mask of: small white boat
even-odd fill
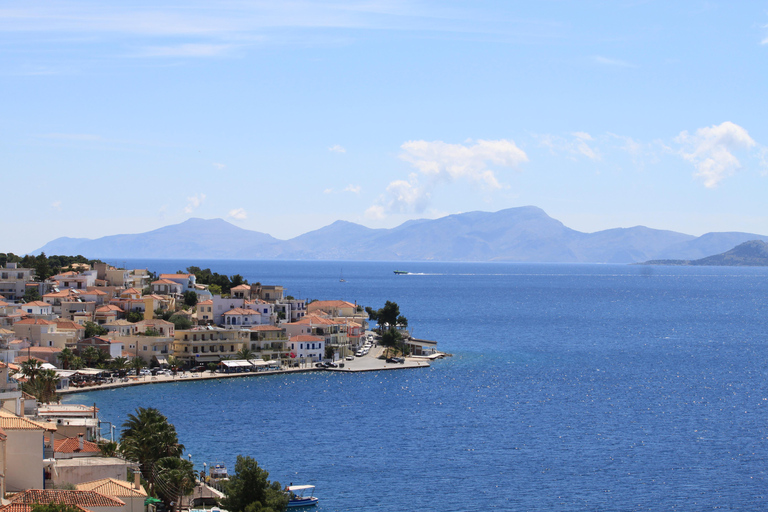
[[[314,485],[297,485],[293,486],[287,486],[286,489],[289,494],[289,501],[287,507],[292,508],[315,506],[318,502],[318,498],[314,497],[313,494],[315,487]],[[309,491],[309,497],[304,495]]]
[[[216,480],[228,479],[228,473],[225,465],[220,463],[215,463],[210,466],[209,475],[211,479]]]

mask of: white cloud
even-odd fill
[[[184,209],[184,213],[190,214],[203,203],[206,197],[205,194],[197,194],[194,196],[187,198],[187,205]]]
[[[355,185],[349,184],[344,190],[345,192],[349,192],[353,193],[358,194],[360,193],[362,189],[360,185]]]
[[[391,182],[372,208],[365,213],[368,217],[378,218],[387,213],[423,212],[429,203],[433,192],[440,184],[460,180],[465,180],[479,185],[487,190],[496,190],[502,188],[493,168],[517,168],[520,164],[528,161],[527,154],[512,141],[502,140],[469,140],[462,144],[452,144],[441,141],[408,141],[401,146],[402,151],[400,158],[413,166],[418,171],[410,174],[407,180],[396,180]]]
[[[696,168],[695,176],[703,178],[705,188],[715,188],[720,181],[731,175],[741,167],[740,161],[734,156],[733,151],[752,148],[757,145],[745,129],[731,122],[727,121],[719,125],[715,125],[698,129],[695,134],[691,135],[686,131],[681,132],[675,141],[682,146],[678,153],[684,158],[693,164]]]
[[[243,220],[247,219],[247,212],[242,208],[238,208],[236,209],[230,210],[228,214],[228,217],[238,220]]]
[[[51,208],[56,209],[54,210],[60,211],[62,210],[61,205],[62,204],[61,201],[53,201],[55,202],[51,203]]]
[[[434,179],[442,179],[451,180],[466,178],[472,181],[479,182],[491,188],[501,188],[494,172],[487,167],[490,165],[513,168],[524,162],[529,161],[527,155],[513,141],[503,140],[479,140],[473,145],[451,144],[440,141],[429,142],[421,140],[405,142],[401,147],[404,151],[400,157],[411,164],[422,174]]]
[[[346,153],[346,149],[343,147],[339,145],[335,145],[328,148],[329,151],[339,153]]]
[[[331,188],[327,188],[322,192],[325,194],[330,194],[334,192],[335,191]]]
[[[586,157],[592,160],[601,160],[600,152],[595,148],[596,142],[594,138],[588,133],[584,132],[575,132],[571,134],[572,138],[568,138],[560,136],[550,135],[549,134],[536,136],[539,141],[540,146],[548,148],[553,154],[558,153],[565,153],[574,159],[580,156]]]
[[[212,166],[219,170],[223,170],[226,166],[225,164],[213,162]]]
[[[368,208],[365,212],[365,217],[370,219],[379,220],[386,218],[386,213],[385,208],[381,205],[375,204]]]

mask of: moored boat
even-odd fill
[[[318,502],[318,498],[314,497],[313,494],[315,486],[313,485],[294,485],[286,487],[286,490],[289,494],[288,508],[293,508],[315,506]],[[309,492],[309,496],[304,496],[308,490]]]

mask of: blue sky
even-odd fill
[[[68,1],[8,0],[0,5],[0,141],[4,216],[1,252],[28,252],[59,236],[94,238],[111,234],[143,232],[193,217],[223,218],[239,226],[286,239],[342,219],[373,227],[392,227],[409,219],[535,204],[570,227],[587,232],[640,225],[698,235],[712,231],[744,231],[768,235],[768,128],[767,124],[768,2],[684,1],[345,1],[323,2]]]

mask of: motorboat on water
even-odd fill
[[[293,508],[315,506],[318,502],[318,498],[313,496],[315,485],[294,485],[285,487],[287,492],[288,492],[289,496],[288,508]],[[310,495],[306,496],[307,492]]]
[[[410,273],[407,271],[398,270],[394,270],[394,273],[398,275],[406,275]]]
[[[211,479],[215,480],[219,480],[228,479],[228,474],[227,469],[225,465],[221,463],[215,463],[210,466],[209,475]]]

